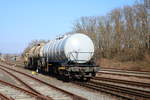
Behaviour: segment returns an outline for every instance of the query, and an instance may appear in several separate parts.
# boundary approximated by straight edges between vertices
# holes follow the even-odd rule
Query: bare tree
[[[133,60],[142,59],[145,52],[149,51],[150,49],[150,20],[146,9],[143,5],[142,3],[136,3],[135,5],[131,6],[126,6],[122,8],[115,9],[113,10],[105,16],[89,17],[82,17],[76,21],[73,27],[73,31],[75,32],[79,32],[84,33],[90,36],[94,42],[96,49],[96,53],[97,57],[102,57],[111,58],[116,57],[123,61],[129,60]]]
[[[23,52],[22,55],[23,56],[27,53],[25,52],[29,52],[29,51],[32,47],[37,45],[41,43],[47,43],[49,41],[41,40],[34,40],[30,42]]]

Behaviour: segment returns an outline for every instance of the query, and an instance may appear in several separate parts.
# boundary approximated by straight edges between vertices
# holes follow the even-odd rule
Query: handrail
[[[74,61],[86,61],[84,60],[78,60],[73,54],[73,53],[77,53],[77,56],[78,56],[79,53],[88,53],[92,55],[94,52],[75,52],[77,51],[73,52],[69,52],[68,57],[71,61],[70,57],[71,59],[71,55],[74,59]]]

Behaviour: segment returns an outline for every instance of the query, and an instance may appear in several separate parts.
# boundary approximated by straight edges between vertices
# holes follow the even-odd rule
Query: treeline
[[[41,43],[47,43],[49,41],[43,40],[32,40],[24,50],[22,54],[23,57],[28,51],[29,53],[29,51],[32,47],[37,45]]]
[[[80,19],[76,20],[73,26],[73,32],[79,32],[84,33],[90,36],[93,40],[95,44],[96,54],[95,56],[98,58],[116,58],[122,61],[126,61],[133,60],[133,61],[137,60],[141,60],[145,54],[145,53],[150,54],[150,14],[149,16],[146,8],[145,8],[143,4],[136,4],[132,6],[126,6],[122,8],[115,9],[113,10],[105,16],[103,16],[81,17]]]

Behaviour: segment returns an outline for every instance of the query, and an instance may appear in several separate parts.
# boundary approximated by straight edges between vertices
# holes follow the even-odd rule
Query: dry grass
[[[110,68],[121,69],[128,70],[143,71],[150,71],[150,55],[146,54],[145,53],[145,58],[143,60],[135,61],[131,61],[121,62],[115,59],[111,59],[110,61],[110,59],[106,59],[102,58],[96,62],[103,68]]]

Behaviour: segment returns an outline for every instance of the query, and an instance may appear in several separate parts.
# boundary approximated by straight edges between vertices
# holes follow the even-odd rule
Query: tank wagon
[[[94,54],[94,45],[92,41],[87,35],[79,33],[75,33],[73,34],[65,35],[57,38],[48,42],[48,43],[43,44],[39,44],[33,47],[26,53],[25,58],[25,66],[26,68],[30,68],[38,71],[39,72],[47,72],[50,74],[55,74],[60,76],[66,79],[76,78],[89,80],[91,77],[95,76],[97,71],[99,71],[99,67],[97,66],[96,65],[92,59],[92,58]]]

